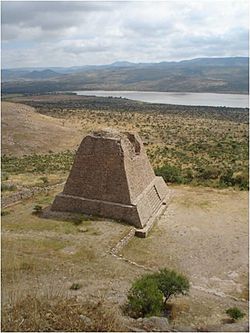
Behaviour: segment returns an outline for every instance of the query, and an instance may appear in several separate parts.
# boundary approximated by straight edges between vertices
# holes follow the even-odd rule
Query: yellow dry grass
[[[61,120],[44,115],[39,114],[31,107],[21,104],[6,102],[2,102],[2,154],[13,154],[19,156],[24,154],[39,153],[47,153],[51,150],[55,152],[75,148],[82,136],[81,132],[77,124],[73,124],[68,121]]]

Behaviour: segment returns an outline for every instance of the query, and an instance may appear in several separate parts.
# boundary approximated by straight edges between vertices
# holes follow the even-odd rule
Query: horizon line
[[[33,66],[13,67],[1,67],[1,70],[8,70],[13,69],[13,70],[17,69],[42,68],[64,68],[83,67],[87,67],[110,66],[117,63],[126,63],[139,65],[140,64],[151,64],[172,63],[179,63],[185,61],[189,61],[203,59],[216,59],[237,58],[249,58],[249,56],[214,56],[208,57],[204,56],[206,57],[200,57],[187,59],[177,60],[166,60],[155,62],[134,62],[126,60],[118,60],[111,62],[113,63],[99,64],[80,65],[64,66]]]

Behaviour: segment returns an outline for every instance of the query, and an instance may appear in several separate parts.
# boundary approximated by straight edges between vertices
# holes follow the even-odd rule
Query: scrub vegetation
[[[35,108],[35,111],[43,115],[48,115],[47,120],[59,118],[65,126],[69,123],[74,123],[80,132],[84,134],[94,130],[106,127],[113,127],[122,130],[138,131],[142,138],[151,162],[157,174],[163,176],[166,183],[200,185],[218,188],[232,187],[242,190],[248,190],[248,109],[235,108],[179,106],[143,103],[120,98],[89,97],[57,94],[53,95],[15,97],[11,100],[24,103]],[[25,174],[29,173],[38,174],[42,177],[46,177],[51,173],[58,171],[64,172],[65,179],[72,164],[77,144],[72,150],[72,142],[68,150],[56,152],[52,141],[47,147],[47,153],[39,153],[39,147],[37,153],[16,157],[10,151],[2,157],[2,170],[10,175]]]

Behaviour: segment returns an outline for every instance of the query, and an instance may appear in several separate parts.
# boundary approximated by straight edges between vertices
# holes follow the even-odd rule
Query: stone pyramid
[[[126,132],[120,132],[112,130],[92,132],[83,139],[77,151],[71,171],[64,188],[63,192],[57,195],[52,205],[52,211],[80,212],[124,221],[140,229],[145,227],[148,222],[153,220],[164,203],[169,190],[161,177],[156,177],[144,149],[143,144],[138,135]]]

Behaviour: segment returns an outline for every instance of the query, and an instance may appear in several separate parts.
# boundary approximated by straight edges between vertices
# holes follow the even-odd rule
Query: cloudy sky
[[[155,62],[188,59],[200,57],[248,56],[248,28],[249,20],[248,0],[168,0],[164,1],[62,1],[2,1],[2,68],[19,67],[50,66],[70,66],[92,64],[104,64],[123,60],[135,62]]]

